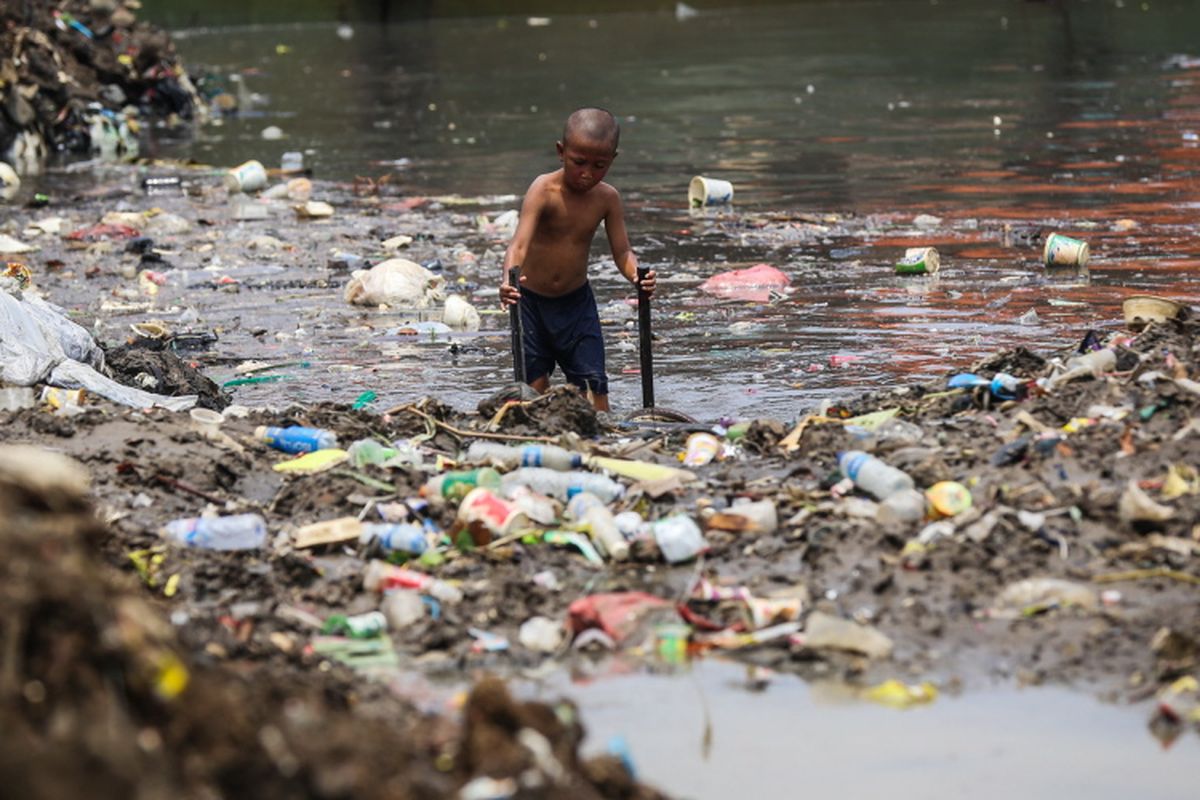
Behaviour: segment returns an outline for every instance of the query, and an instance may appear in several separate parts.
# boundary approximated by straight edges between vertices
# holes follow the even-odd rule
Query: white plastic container
[[[707,543],[696,523],[687,515],[677,515],[658,520],[651,524],[651,530],[662,554],[669,563],[678,563],[690,560],[707,548]]]

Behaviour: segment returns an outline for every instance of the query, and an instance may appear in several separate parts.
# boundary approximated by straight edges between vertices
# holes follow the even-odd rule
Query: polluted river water
[[[222,337],[201,360],[213,378],[228,379],[243,360],[297,364],[277,371],[287,380],[235,387],[235,401],[251,405],[353,399],[360,391],[377,391],[381,407],[431,394],[461,408],[472,406],[509,378],[504,317],[486,314],[481,334],[437,338],[396,332],[411,314],[351,309],[340,300],[344,278],[325,267],[334,251],[354,253],[365,239],[411,234],[414,260],[440,259],[448,279],[485,310],[493,306],[505,236],[477,221],[514,208],[531,177],[554,167],[553,144],[566,111],[585,102],[611,107],[623,121],[622,151],[609,178],[623,192],[635,250],[663,276],[655,314],[658,401],[701,418],[760,416],[791,420],[822,403],[867,388],[939,377],[1005,347],[1059,350],[1093,328],[1117,328],[1122,298],[1141,292],[1197,301],[1194,237],[1200,66],[1185,34],[1198,15],[1184,3],[1154,5],[900,2],[824,4],[706,12],[684,21],[665,14],[568,15],[531,27],[524,17],[439,20],[377,28],[359,25],[347,40],[332,25],[227,27],[179,31],[178,46],[191,67],[238,75],[259,100],[252,112],[200,128],[186,139],[152,135],[147,154],[224,165],[301,150],[318,180],[340,182],[346,200],[317,253],[213,259],[180,252],[154,307],[111,315],[105,325],[193,316]],[[856,702],[791,677],[747,680],[746,668],[712,659],[675,675],[635,674],[574,683],[562,672],[521,686],[530,695],[566,693],[579,701],[597,749],[612,735],[623,736],[641,776],[683,796],[787,797],[815,787],[852,796],[880,790],[909,796],[1185,796],[1194,737],[1165,753],[1145,730],[1146,706],[1120,707],[1062,689],[975,685],[904,713]],[[605,315],[614,408],[641,405],[629,290],[615,276],[599,237],[593,274]],[[713,299],[697,287],[715,272],[767,262],[791,276],[790,291],[762,302]],[[1094,253],[1090,271],[1054,275],[1040,265],[1042,231],[1084,237]],[[737,189],[735,206],[698,213],[686,210],[686,182],[697,173],[729,179]],[[944,266],[937,276],[899,278],[891,265],[913,245],[937,246]],[[400,191],[357,215],[350,184],[359,176]],[[483,204],[435,203],[429,213],[401,213],[399,198],[484,197]],[[229,227],[234,241],[269,232],[286,242],[290,223],[246,222]],[[79,184],[113,177],[103,169],[57,179]],[[264,141],[259,132],[270,124],[284,129],[284,141]],[[240,282],[237,294],[216,290],[222,276]]]
[[[486,197],[496,201],[465,213],[495,215],[514,208],[530,178],[556,166],[553,148],[565,112],[585,101],[612,107],[624,123],[621,150],[609,178],[623,193],[635,250],[662,278],[655,316],[658,401],[705,419],[751,414],[790,418],[846,391],[936,376],[1003,347],[1056,348],[1081,338],[1088,328],[1118,325],[1122,297],[1143,292],[1194,301],[1197,291],[1189,229],[1195,207],[1197,69],[1187,61],[1186,21],[1197,15],[1187,4],[1156,4],[1153,13],[1098,2],[1060,9],[1057,4],[812,3],[796,6],[714,11],[681,21],[664,14],[567,15],[533,27],[523,18],[454,19],[355,29],[348,40],[321,25],[208,28],[177,32],[184,58],[216,76],[238,75],[253,99],[252,112],[203,127],[184,142],[163,137],[151,144],[151,155],[183,155],[221,166],[254,157],[274,165],[284,151],[299,150],[320,179],[369,178],[408,195]],[[310,361],[288,392],[300,400],[338,399],[359,385],[338,355],[356,349],[356,364],[401,371],[404,379],[362,382],[390,402],[428,392],[470,406],[503,380],[506,341],[486,336],[450,361],[444,343],[369,350],[334,292],[298,290],[274,301],[284,333],[295,316],[326,316],[274,354],[251,353],[229,337],[227,356]],[[789,291],[767,303],[717,301],[696,290],[714,272],[767,262],[791,276]],[[616,409],[639,407],[636,337],[610,327],[609,369]],[[1075,234],[1091,243],[1091,273],[1050,274],[1040,266],[1042,233]],[[475,258],[466,272],[481,308],[493,308],[503,233],[461,242]],[[734,207],[689,214],[685,200],[689,177],[704,173],[730,180],[737,189]],[[592,278],[612,320],[632,326],[620,303],[630,296],[597,236]],[[891,266],[914,244],[937,246],[944,267],[936,277],[899,279]],[[316,279],[289,264],[227,264],[233,278]],[[387,211],[375,221],[381,235],[430,233]],[[246,310],[219,297],[209,322]],[[250,387],[238,398],[266,403],[277,391]],[[259,133],[271,124],[285,131],[283,141],[264,141]],[[488,317],[484,324],[502,334],[503,317]]]

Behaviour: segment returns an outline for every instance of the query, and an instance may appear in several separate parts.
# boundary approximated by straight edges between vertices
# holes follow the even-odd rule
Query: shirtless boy
[[[524,197],[518,227],[506,253],[500,296],[505,307],[518,302],[524,331],[523,344],[527,381],[532,388],[544,393],[556,363],[562,368],[567,381],[588,392],[597,411],[609,410],[604,346],[595,298],[588,281],[588,256],[594,234],[603,221],[614,261],[621,274],[637,287],[637,261],[629,243],[618,191],[603,180],[618,152],[619,127],[611,112],[596,108],[583,108],[572,113],[565,123],[562,139],[556,145],[562,168],[535,178]],[[649,293],[655,290],[655,273],[649,270],[639,285]],[[520,288],[508,284],[508,269],[520,266]]]

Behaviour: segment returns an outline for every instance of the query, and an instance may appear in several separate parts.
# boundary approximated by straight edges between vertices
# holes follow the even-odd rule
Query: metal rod
[[[523,328],[521,319],[520,306],[519,302],[509,306],[511,343],[514,377],[515,381],[520,384],[526,383],[526,378],[523,348]],[[508,278],[510,284],[519,290],[520,286],[519,280],[520,266],[509,267]]]
[[[639,266],[637,270],[638,284],[638,306],[640,358],[643,408],[654,408],[653,365],[651,346],[651,330],[650,297],[649,293],[641,288],[641,282],[648,272],[648,268]]]

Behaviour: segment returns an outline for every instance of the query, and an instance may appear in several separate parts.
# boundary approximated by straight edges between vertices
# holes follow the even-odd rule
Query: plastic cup
[[[1050,267],[1063,266],[1086,267],[1090,257],[1088,244],[1084,241],[1071,238],[1056,233],[1050,235],[1046,241],[1043,256],[1045,266]]]
[[[905,257],[895,264],[895,274],[936,274],[940,267],[940,258],[937,250],[931,247],[906,248]]]
[[[728,181],[701,176],[696,176],[690,180],[688,191],[688,200],[690,208],[698,208],[708,206],[728,204],[732,202],[734,192],[732,183]]]
[[[252,192],[264,188],[267,183],[267,176],[266,171],[262,163],[256,160],[250,160],[227,172],[225,178],[225,185],[232,192]]]
[[[201,408],[194,408],[189,411],[194,428],[203,434],[215,434],[219,432],[220,428],[224,421],[224,416],[218,412],[209,409]]]

